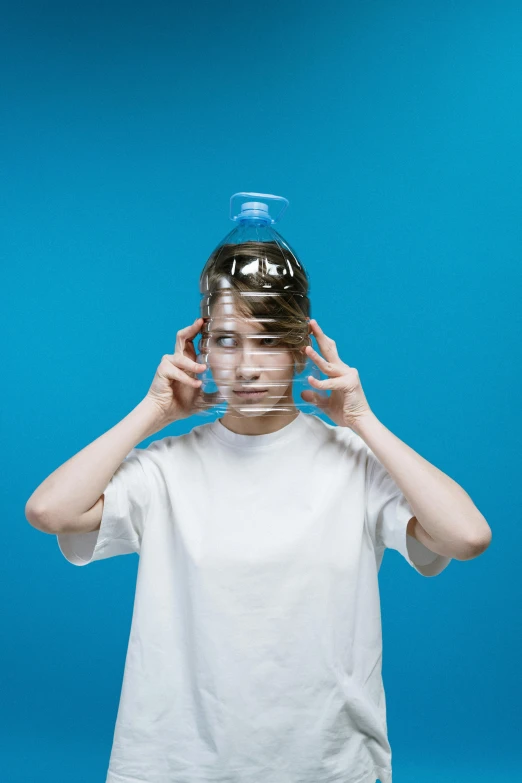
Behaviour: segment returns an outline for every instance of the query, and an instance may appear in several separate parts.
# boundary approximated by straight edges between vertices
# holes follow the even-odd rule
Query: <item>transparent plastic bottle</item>
[[[224,413],[236,417],[270,414],[288,414],[297,409],[312,412],[318,409],[301,398],[301,391],[312,388],[308,380],[309,374],[321,380],[321,371],[304,352],[304,347],[312,344],[310,324],[311,310],[308,275],[293,249],[272,226],[281,218],[289,203],[287,199],[279,196],[250,192],[239,192],[230,198],[230,219],[237,223],[212,252],[200,276],[200,314],[204,321],[199,338],[197,361],[208,365],[205,372],[196,374],[202,381],[201,392],[214,395],[212,405],[206,404],[203,393],[197,409],[201,413]],[[282,208],[271,216],[270,208],[276,209],[283,203]]]

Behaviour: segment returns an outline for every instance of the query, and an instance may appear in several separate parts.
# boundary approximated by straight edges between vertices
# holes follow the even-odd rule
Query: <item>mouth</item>
[[[240,389],[236,390],[233,390],[235,395],[242,398],[254,398],[262,397],[267,391],[267,389],[257,389],[253,390]]]

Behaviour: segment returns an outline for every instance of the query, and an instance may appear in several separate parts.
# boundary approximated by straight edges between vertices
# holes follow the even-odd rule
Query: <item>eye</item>
[[[274,337],[265,337],[260,339],[260,343],[264,344],[268,347],[272,347],[280,343],[282,341],[278,338]],[[235,337],[230,335],[223,335],[215,338],[217,344],[221,347],[233,347],[233,345],[221,342],[225,340],[230,340],[235,341]]]
[[[216,340],[217,344],[223,347],[231,347],[233,346],[221,344],[221,340],[232,340],[236,339],[232,336],[224,335],[226,336],[221,336],[216,338]]]

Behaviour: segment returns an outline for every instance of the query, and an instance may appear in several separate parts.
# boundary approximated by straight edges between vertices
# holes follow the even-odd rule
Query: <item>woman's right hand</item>
[[[203,318],[198,318],[190,325],[177,332],[174,354],[163,356],[146,397],[156,405],[163,426],[167,426],[171,422],[189,417],[202,407],[211,406],[216,403],[219,392],[208,394],[201,391],[202,380],[196,378],[195,374],[206,369],[208,365],[197,363],[193,340],[200,330],[203,324]]]

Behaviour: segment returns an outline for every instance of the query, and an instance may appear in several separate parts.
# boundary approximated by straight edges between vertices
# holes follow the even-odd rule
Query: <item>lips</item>
[[[247,389],[243,390],[234,390],[234,393],[239,396],[250,397],[260,396],[267,392],[267,389]]]

